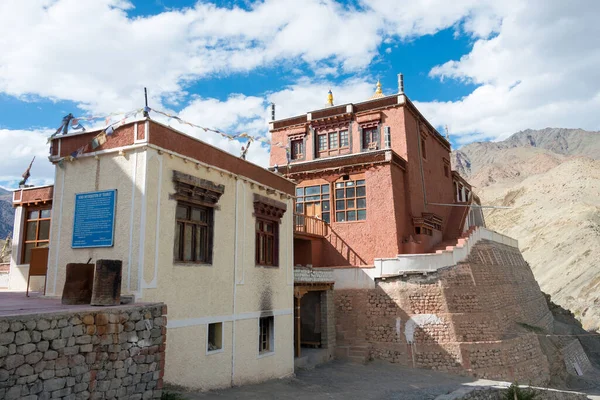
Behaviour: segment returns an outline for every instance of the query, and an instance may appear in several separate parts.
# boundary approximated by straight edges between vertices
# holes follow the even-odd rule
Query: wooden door
[[[306,212],[305,210],[305,215],[312,217],[316,217],[321,218],[321,203],[319,202],[317,203],[306,203],[305,206]]]

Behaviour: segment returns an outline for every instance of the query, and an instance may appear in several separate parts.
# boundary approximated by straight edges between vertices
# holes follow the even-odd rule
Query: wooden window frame
[[[212,265],[213,259],[214,235],[214,208],[206,206],[188,203],[181,201],[177,201],[177,208],[182,207],[186,207],[186,219],[176,217],[175,235],[179,235],[179,240],[174,242],[174,263],[181,264],[199,264]],[[192,239],[191,260],[185,260],[186,248],[186,242],[185,238],[186,226],[191,226],[192,230]],[[198,221],[192,219],[192,210],[199,210],[206,213],[206,221]],[[206,230],[204,243],[200,243],[199,233],[203,228]],[[196,258],[202,253],[206,254],[204,258]],[[197,247],[204,245],[204,252]],[[179,246],[175,245],[179,242]]]
[[[299,187],[296,188],[296,198],[294,208],[296,214],[306,215],[306,209],[305,204],[310,203],[320,203],[321,207],[321,212],[320,219],[328,223],[331,222],[332,203],[331,184],[317,184],[319,185],[314,185]],[[319,187],[319,194],[306,194],[306,188]],[[324,210],[327,203],[328,209]],[[313,198],[319,196],[318,200]],[[311,200],[307,200],[307,198],[311,198]]]
[[[267,316],[263,317],[259,317],[258,326],[258,351],[259,355],[271,353],[275,352],[274,345],[274,334],[275,336],[274,328],[274,316]]]
[[[279,267],[279,224],[275,221],[257,217],[255,229],[256,235],[256,242],[255,257],[256,265],[268,267]],[[269,226],[271,227],[271,232],[266,228]]]
[[[30,260],[27,260],[26,254],[27,244],[34,244],[33,248],[38,247],[44,247],[43,245],[49,245],[52,215],[52,207],[41,207],[25,207],[25,218],[23,228],[21,253],[21,264],[28,264]],[[48,239],[39,239],[40,231],[40,224],[44,221],[49,221],[50,225],[48,229]],[[36,229],[35,238],[31,240],[27,240],[28,226],[30,222],[35,222]],[[50,217],[41,217],[41,211],[50,211]],[[38,218],[29,218],[29,212],[37,212]]]
[[[362,179],[348,180],[335,182],[334,187],[334,198],[333,202],[335,221],[339,223],[352,222],[362,222],[367,220],[367,204],[366,181],[363,177]],[[364,200],[366,206],[362,207],[358,207],[358,200]],[[359,219],[359,211],[364,211],[365,215],[364,219]],[[364,195],[358,195],[358,188],[364,188]],[[354,189],[354,196],[348,196],[348,189]],[[344,219],[340,220],[338,214],[344,212]],[[354,219],[349,219],[348,214],[354,212]],[[343,208],[338,207],[338,202],[343,202]],[[339,197],[339,191],[343,190],[343,196]],[[348,185],[349,181],[353,184]]]
[[[291,160],[300,160],[304,158],[304,140],[302,139],[295,139],[290,141],[290,147],[291,151],[290,153],[291,157]]]
[[[279,267],[279,249],[280,245],[279,226],[281,220],[287,209],[287,204],[276,200],[269,197],[254,193],[254,197],[255,235],[255,259],[257,267]],[[260,252],[262,243],[261,239],[271,237],[273,241],[272,250],[272,259],[269,260],[261,256]],[[268,232],[263,228],[265,223],[272,224],[272,232]],[[264,241],[265,245],[269,242]]]
[[[350,132],[349,128],[343,128],[343,129],[320,131],[317,135],[317,153],[319,158],[344,154],[348,154],[350,147]],[[345,133],[345,139],[344,144],[342,147],[342,133]],[[322,142],[323,137],[326,141]],[[324,147],[321,146],[323,143]]]
[[[379,149],[380,141],[379,126],[369,126],[365,127],[361,127],[361,143],[362,151],[375,150]]]

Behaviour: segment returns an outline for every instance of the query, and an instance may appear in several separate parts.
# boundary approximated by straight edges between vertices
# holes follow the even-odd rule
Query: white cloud
[[[459,101],[418,103],[423,112],[438,125],[448,124],[452,134],[457,135],[459,143],[466,143],[484,138],[493,139],[502,139],[521,129],[553,126],[596,130],[600,129],[600,118],[597,112],[600,106],[600,48],[597,44],[597,39],[600,35],[600,26],[597,22],[597,17],[600,13],[600,3],[592,1],[577,1],[573,3],[536,1],[510,4],[507,8],[494,10],[501,16],[501,23],[474,23],[469,27],[484,33],[492,29],[498,29],[497,35],[488,38],[485,34],[475,42],[470,53],[455,61],[449,61],[430,70],[430,77],[462,80],[480,85],[471,93]],[[498,20],[488,15],[482,19]]]
[[[30,172],[31,176],[28,184],[42,185],[52,183],[54,176],[54,168],[48,160],[49,150],[46,144],[46,138],[52,133],[49,131],[38,131],[12,130],[0,129],[0,180],[1,186],[8,187],[16,187],[22,178],[21,176],[26,170],[35,155],[36,158]]]

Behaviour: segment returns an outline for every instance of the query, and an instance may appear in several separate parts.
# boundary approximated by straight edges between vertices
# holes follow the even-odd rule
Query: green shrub
[[[161,396],[161,400],[185,400],[185,399],[181,394],[172,392],[164,391],[163,391]]]
[[[516,382],[511,385],[505,393],[503,397],[504,400],[533,400],[538,398],[536,393],[531,389],[524,389],[520,388]]]

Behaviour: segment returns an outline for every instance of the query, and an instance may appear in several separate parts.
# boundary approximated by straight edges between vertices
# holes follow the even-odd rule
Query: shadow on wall
[[[325,266],[364,266],[369,264],[364,259],[360,257],[358,253],[351,248],[346,241],[330,227],[329,230],[330,234],[323,242],[322,253],[323,251],[323,259],[325,263]]]

